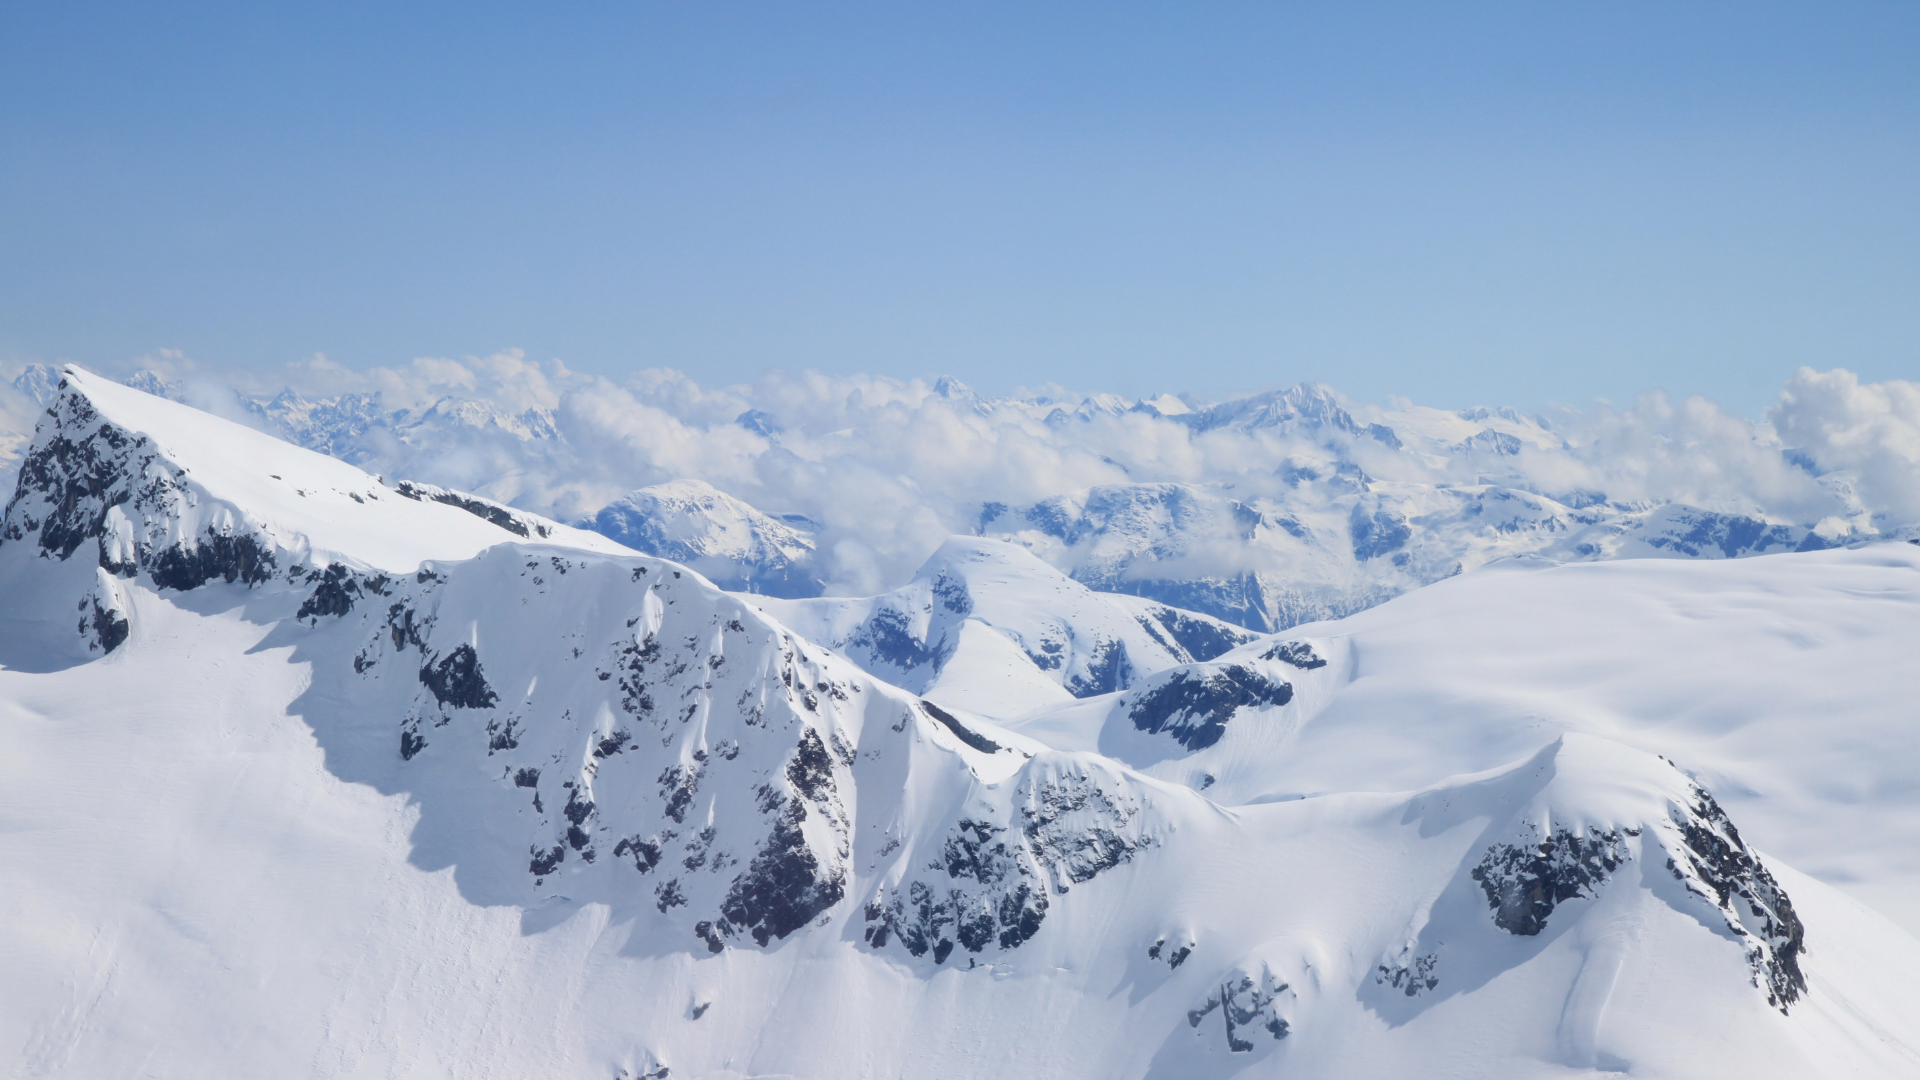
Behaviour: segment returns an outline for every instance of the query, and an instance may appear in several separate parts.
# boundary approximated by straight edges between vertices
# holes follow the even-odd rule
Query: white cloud
[[[1822,470],[1851,473],[1862,501],[1876,515],[1896,524],[1920,520],[1920,385],[1906,380],[1863,385],[1853,373],[1842,369],[1825,372],[1802,368],[1790,379],[1769,419],[1785,442],[1804,451]]]
[[[837,592],[869,592],[901,582],[950,533],[972,531],[983,503],[1026,504],[1099,485],[1157,482],[1215,485],[1232,499],[1298,500],[1301,469],[1330,477],[1339,457],[1386,485],[1468,485],[1489,482],[1571,500],[1576,491],[1622,503],[1678,503],[1822,526],[1824,536],[1870,517],[1884,526],[1920,520],[1920,387],[1910,383],[1863,384],[1849,371],[1799,371],[1764,424],[1729,416],[1706,399],[1645,395],[1625,410],[1602,404],[1557,416],[1550,431],[1513,414],[1469,420],[1395,401],[1390,409],[1354,408],[1361,420],[1398,426],[1408,446],[1397,451],[1371,438],[1222,428],[1195,435],[1185,424],[1145,411],[1084,410],[1084,417],[1048,423],[1049,403],[975,399],[965,388],[911,380],[774,371],[745,386],[706,387],[678,370],[646,370],[620,383],[507,351],[483,357],[418,359],[400,366],[355,370],[318,355],[277,370],[216,372],[173,351],[144,357],[130,366],[154,369],[194,403],[258,427],[266,421],[233,392],[264,402],[285,388],[314,401],[378,394],[367,429],[342,435],[331,449],[370,470],[472,490],[564,519],[585,515],[636,487],[685,477],[703,480],[768,512],[804,514],[823,524],[821,569]],[[1230,521],[1183,557],[1225,570],[1259,565],[1264,557],[1236,546]],[[1529,438],[1517,456],[1462,455],[1450,448],[1483,425],[1505,425]],[[14,450],[38,411],[20,395],[0,385],[0,462]],[[733,422],[748,409],[769,414],[781,429],[769,438]],[[1813,473],[1787,459],[1788,449],[1804,451]],[[8,385],[24,367],[18,362],[0,371]]]

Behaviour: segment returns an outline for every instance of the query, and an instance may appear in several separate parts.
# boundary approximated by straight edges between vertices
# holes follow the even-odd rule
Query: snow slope
[[[1592,734],[1665,755],[1706,784],[1767,850],[1865,900],[1920,932],[1920,856],[1909,840],[1920,831],[1920,737],[1912,703],[1920,698],[1920,669],[1908,656],[1920,630],[1920,546],[1891,541],[1851,549],[1700,563],[1646,560],[1564,565],[1529,559],[1510,560],[1440,583],[1345,620],[1299,627],[1278,639],[1305,647],[1284,661],[1264,639],[1204,664],[1166,672],[1134,691],[1035,711],[1015,727],[1056,747],[1098,750],[1161,777],[1199,787],[1226,802],[1289,798],[1329,791],[1406,789],[1498,765],[1565,731]],[[1176,736],[1189,728],[1159,686],[1189,670],[1195,683],[1229,668],[1243,668],[1292,688],[1285,705],[1246,702],[1206,745],[1185,745]]]
[[[28,453],[43,464],[12,502],[0,546],[11,620],[0,636],[0,965],[0,1043],[24,1076],[839,1077],[1577,1076],[1599,1071],[1692,1077],[1920,1075],[1920,942],[1857,903],[1749,845],[1743,812],[1633,739],[1455,716],[1453,759],[1519,752],[1463,774],[1392,786],[1451,761],[1381,716],[1365,782],[1305,799],[1227,800],[1231,776],[1205,794],[1094,750],[1059,749],[888,685],[689,570],[657,558],[525,539],[449,505],[346,484],[384,524],[362,553],[344,523],[327,543],[292,528],[306,496],[263,486],[245,497],[196,463],[244,443],[234,429],[204,418],[191,445],[152,434],[171,415],[72,374]],[[1228,654],[1189,670],[1240,663],[1274,685],[1332,675],[1312,728],[1370,684],[1366,633],[1318,626],[1307,637],[1328,653]],[[18,666],[24,641],[62,633],[105,572],[128,626],[115,648]],[[169,576],[211,537],[250,537],[274,572]],[[395,566],[407,541],[430,547],[451,513],[500,531],[500,541]],[[1424,657],[1392,654],[1381,671],[1404,688],[1438,670]],[[119,454],[51,453],[90,438]],[[1305,747],[1329,776],[1343,764],[1322,745]],[[1226,709],[1218,749],[1250,720]],[[1119,696],[1166,685],[1170,667]]]

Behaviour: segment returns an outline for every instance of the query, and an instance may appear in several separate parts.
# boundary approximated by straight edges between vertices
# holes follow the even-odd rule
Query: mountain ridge
[[[1234,646],[1002,722],[887,683],[784,624],[773,600],[725,592],[694,570],[561,527],[537,542],[495,521],[494,507],[408,497],[340,463],[70,372],[0,528],[0,583],[16,602],[0,632],[2,860],[36,869],[11,896],[0,942],[19,963],[0,1021],[37,1073],[197,1069],[576,1076],[1089,1076],[1371,1075],[1438,1068],[1501,1076],[1630,1069],[1716,1076],[1911,1074],[1920,1060],[1920,995],[1905,978],[1920,942],[1749,842],[1734,820],[1792,839],[1700,733],[1724,722],[1650,654],[1604,668],[1641,679],[1572,679],[1513,596],[1544,588],[1572,615],[1663,598],[1671,614],[1641,619],[1654,649],[1704,617],[1754,655],[1814,647],[1827,667],[1870,661],[1911,609],[1920,554],[1906,544],[1715,564],[1647,561],[1470,572],[1358,616]],[[1095,594],[1000,542],[973,538],[930,565],[923,603],[1008,644],[1044,619],[1150,637],[1129,603]],[[105,574],[128,621],[122,643],[34,671],[11,662],[25,640],[70,626],[75,601]],[[1856,595],[1880,583],[1871,627],[1834,615],[1826,593]],[[1780,595],[1825,619],[1762,619],[1741,608]],[[1664,741],[1724,776],[1710,786],[1642,743]],[[1521,671],[1515,649],[1468,646],[1538,636],[1545,652]],[[1778,710],[1720,742],[1764,747]],[[1588,697],[1587,712],[1562,707],[1541,685]],[[1667,724],[1598,724],[1612,708]],[[214,572],[174,578],[174,558]],[[1606,650],[1635,646],[1604,623]]]

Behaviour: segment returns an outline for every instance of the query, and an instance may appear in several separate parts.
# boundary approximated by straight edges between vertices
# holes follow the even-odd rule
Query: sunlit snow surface
[[[752,1077],[1707,1076],[1920,1076],[1920,942],[1854,897],[1913,924],[1917,676],[1906,659],[1920,622],[1920,549],[1898,544],[1716,563],[1495,564],[1347,619],[1256,640],[1205,660],[1168,654],[1110,693],[1003,708],[928,705],[687,570],[557,530],[537,541],[488,520],[489,507],[419,499],[207,418],[188,428],[141,396],[75,376],[34,448],[110,431],[102,470],[49,468],[12,505],[0,551],[0,868],[0,1054],[24,1076]],[[1047,612],[993,599],[1000,572],[975,566],[943,679],[1020,661]],[[64,560],[42,543],[56,518],[83,534]],[[340,497],[323,509],[253,473]],[[132,473],[147,487],[110,506]]]

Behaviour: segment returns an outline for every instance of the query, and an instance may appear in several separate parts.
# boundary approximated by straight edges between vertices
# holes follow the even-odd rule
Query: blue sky
[[[1798,365],[1850,367],[1871,380],[1920,374],[1920,4],[737,5],[34,5],[0,2],[0,356],[111,365],[166,347],[215,365],[277,365],[319,352],[352,367],[514,348],[604,374],[671,365],[718,384],[774,367],[911,376],[950,373],[993,393],[1051,382],[1086,390],[1227,392],[1318,378],[1368,401],[1397,394],[1435,405],[1578,403],[1658,387],[1757,413]]]

